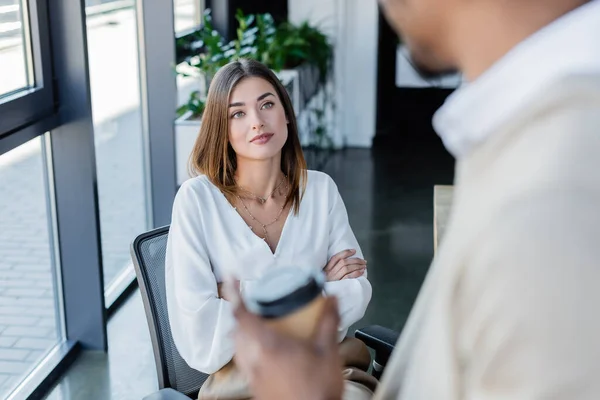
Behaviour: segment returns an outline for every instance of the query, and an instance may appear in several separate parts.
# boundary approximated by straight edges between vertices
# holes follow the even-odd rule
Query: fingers
[[[351,264],[346,264],[337,266],[336,269],[327,273],[327,281],[333,281],[340,280],[349,275],[354,274],[353,276],[361,276],[366,269],[366,265],[362,263],[353,263]]]
[[[337,298],[333,296],[326,298],[322,313],[315,332],[315,343],[319,351],[327,352],[335,348],[338,344],[338,327],[340,322],[340,318],[338,310]]]
[[[342,277],[341,279],[348,279],[357,278],[365,274],[365,269],[361,269],[356,271],[355,271],[348,274]]]
[[[326,272],[327,272],[333,268],[338,262],[352,256],[357,253],[355,249],[347,249],[336,254],[332,257],[326,266],[324,270]]]
[[[337,281],[345,279],[357,278],[361,276],[365,273],[366,268],[362,267],[360,267],[356,269],[347,269],[341,270],[333,276],[331,280],[333,281]]]
[[[334,268],[326,273],[328,281],[340,280],[350,274],[354,277],[357,277],[362,275],[366,269],[367,261],[362,259],[356,258],[350,258],[339,261],[338,263]]]
[[[219,296],[224,299],[232,303],[234,309],[241,303],[243,303],[240,296],[240,281],[235,279],[231,277],[226,277],[223,283],[218,284],[218,288]]]
[[[225,280],[223,287],[226,296],[231,299],[230,302],[232,303],[234,316],[237,321],[237,325],[236,336],[250,342],[254,342],[256,345],[261,344],[268,343],[273,334],[273,329],[269,327],[261,317],[250,311],[246,307],[241,297],[239,289],[239,281]]]
[[[283,342],[283,335],[268,325],[264,319],[248,310],[241,300],[234,309],[234,315],[237,322],[237,326],[234,332],[235,348],[235,353],[234,358],[242,373],[252,381],[256,380],[260,381],[264,371],[264,364],[273,358],[273,354],[277,354],[287,347]]]
[[[270,327],[268,327],[263,319],[257,315],[247,310],[243,301],[239,300],[233,310],[237,325],[234,334],[236,345],[236,353],[235,355],[236,361],[247,376],[251,376],[255,368],[263,360],[265,349],[274,344],[275,340],[274,333]]]
[[[259,367],[263,361],[266,347],[265,347],[269,340],[268,335],[263,334],[263,326],[259,323],[263,321],[257,321],[252,314],[248,313],[245,309],[239,308],[235,311],[238,324],[234,334],[235,344],[235,351],[234,358],[236,363],[244,375],[248,377],[254,376],[260,369]]]

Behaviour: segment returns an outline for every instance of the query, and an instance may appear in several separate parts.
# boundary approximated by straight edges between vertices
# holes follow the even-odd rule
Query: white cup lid
[[[323,291],[324,277],[320,271],[293,267],[283,268],[281,267],[270,271],[265,274],[258,280],[244,290],[243,295],[247,308],[251,311],[266,317],[276,317],[284,315],[308,303]]]

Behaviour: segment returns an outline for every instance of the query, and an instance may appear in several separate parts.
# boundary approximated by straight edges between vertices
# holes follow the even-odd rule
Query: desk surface
[[[453,193],[454,187],[447,185],[436,185],[434,188],[434,252],[436,251],[440,242],[443,237],[448,220],[452,203]]]

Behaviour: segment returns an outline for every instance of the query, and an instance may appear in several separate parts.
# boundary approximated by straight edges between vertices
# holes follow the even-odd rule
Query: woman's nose
[[[254,130],[258,130],[262,128],[263,126],[264,128],[264,123],[261,122],[261,121],[257,121],[252,125],[252,129]]]

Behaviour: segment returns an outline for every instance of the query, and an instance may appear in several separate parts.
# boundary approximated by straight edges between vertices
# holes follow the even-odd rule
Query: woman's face
[[[228,115],[229,119],[229,140],[238,157],[254,160],[266,160],[278,155],[281,151],[288,137],[287,120],[282,102],[277,95],[275,88],[266,80],[256,77],[250,77],[242,80],[236,85],[231,94],[229,101]]]

